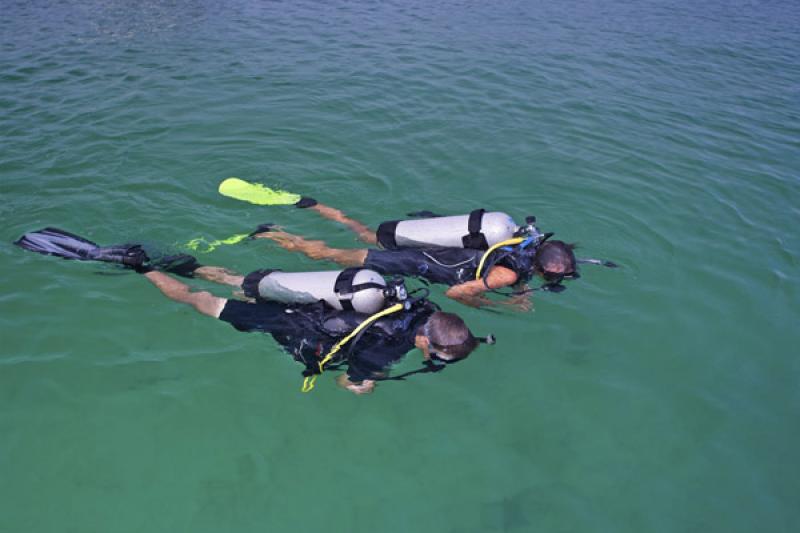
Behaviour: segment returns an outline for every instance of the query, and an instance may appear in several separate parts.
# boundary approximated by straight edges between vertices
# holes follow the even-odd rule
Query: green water
[[[800,223],[800,9],[794,1],[420,2],[123,2],[3,2],[0,19],[0,269],[0,532],[422,531],[427,532],[794,532],[800,519],[800,365],[798,358]],[[370,225],[420,208],[460,214],[480,206],[538,218],[542,229],[581,245],[580,254],[613,259],[622,269],[587,267],[563,294],[536,294],[534,312],[523,314],[467,309],[432,294],[447,310],[459,312],[478,334],[493,332],[500,341],[443,373],[381,385],[373,396],[354,397],[323,376],[313,394],[300,394],[300,368],[267,337],[242,333],[167,300],[137,275],[31,254],[9,244],[23,232],[54,224],[105,244],[129,241],[173,249],[195,237],[223,238],[269,221],[342,247],[358,246],[348,230],[301,210],[249,206],[217,195],[216,184],[228,175],[275,184],[337,206]],[[249,242],[201,256],[201,261],[247,272],[256,268],[311,269],[319,265],[263,242]],[[419,356],[412,353],[398,370],[415,368]]]

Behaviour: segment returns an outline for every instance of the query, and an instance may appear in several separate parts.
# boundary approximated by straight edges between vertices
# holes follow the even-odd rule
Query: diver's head
[[[541,276],[548,282],[557,283],[566,278],[575,278],[579,277],[576,267],[577,263],[576,258],[573,251],[575,247],[573,244],[568,244],[562,241],[555,240],[553,241],[547,241],[540,245],[536,252],[534,260],[534,268],[536,273]]]
[[[415,345],[423,351],[426,359],[433,358],[446,363],[453,362],[466,358],[479,344],[479,340],[475,338],[462,319],[455,314],[438,311],[430,316],[426,322],[416,333]]]

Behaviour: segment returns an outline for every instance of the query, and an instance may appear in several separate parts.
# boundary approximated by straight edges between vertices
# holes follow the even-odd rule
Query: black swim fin
[[[41,230],[27,233],[17,240],[14,244],[31,251],[47,255],[52,255],[72,260],[91,260],[114,263],[135,268],[141,267],[149,259],[139,244],[127,244],[102,247],[93,242],[63,230],[56,228],[49,227]]]

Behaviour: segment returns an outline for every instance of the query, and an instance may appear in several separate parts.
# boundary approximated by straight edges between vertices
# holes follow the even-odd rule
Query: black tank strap
[[[337,278],[334,285],[334,291],[338,294],[350,294],[358,292],[362,290],[373,288],[380,289],[386,289],[385,285],[374,282],[368,282],[357,284],[353,284],[354,278],[362,269],[361,267],[351,267],[342,271]]]
[[[360,269],[357,267],[351,267],[343,270],[337,277],[334,286],[334,292],[338,295],[348,295],[353,293],[353,279]],[[339,298],[339,302],[344,310],[349,311],[353,310],[352,302],[349,299]]]
[[[343,270],[337,277],[334,286],[334,292],[341,294],[349,294],[353,292],[353,280],[355,276],[361,269],[358,267],[351,267]]]
[[[373,288],[382,290],[386,288],[386,286],[375,282],[367,282],[359,284],[352,286],[352,293],[358,292],[362,290]]]
[[[488,243],[485,236],[481,231],[482,227],[482,220],[485,210],[483,209],[476,209],[469,214],[468,225],[468,230],[469,234],[462,237],[462,243],[465,248],[480,249],[488,249]]]
[[[396,241],[396,228],[399,221],[387,221],[380,224],[377,230],[376,235],[377,242],[386,250],[393,250],[398,248]]]
[[[279,269],[260,269],[246,275],[241,286],[245,295],[250,298],[260,299],[260,296],[258,288],[260,281],[265,277],[274,272],[279,271]]]

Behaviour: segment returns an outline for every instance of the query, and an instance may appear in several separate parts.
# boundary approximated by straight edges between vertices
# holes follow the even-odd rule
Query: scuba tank
[[[388,285],[382,276],[373,270],[355,267],[339,271],[333,271],[290,273],[279,271],[273,271],[263,276],[258,283],[258,293],[261,298],[278,302],[303,304],[316,302],[322,300],[335,309],[340,310],[350,310],[367,314],[373,314],[385,307],[388,299],[404,300],[407,294],[401,280]]]
[[[483,209],[477,209],[466,215],[440,217],[412,220],[390,221],[382,223],[377,230],[377,239],[384,249],[440,247],[467,248],[485,250],[495,244],[512,238],[519,228],[510,216],[501,212],[487,212]]]

